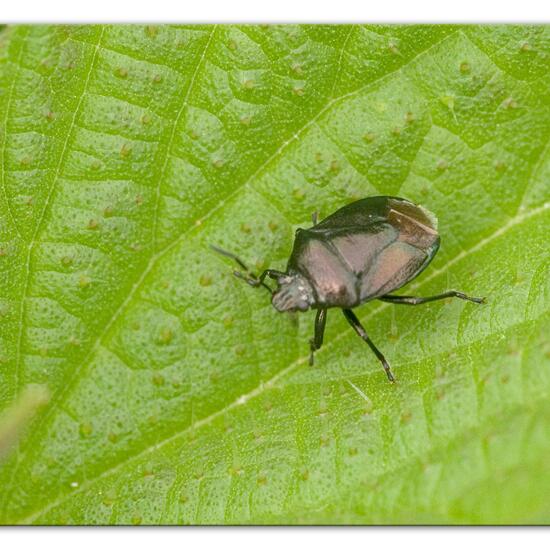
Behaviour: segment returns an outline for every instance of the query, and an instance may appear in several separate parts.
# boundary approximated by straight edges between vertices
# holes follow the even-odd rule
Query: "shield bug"
[[[234,260],[246,272],[234,271],[235,275],[254,287],[264,287],[271,293],[273,306],[280,312],[305,311],[311,308],[317,310],[314,328],[314,336],[310,341],[310,364],[313,365],[314,353],[322,346],[328,308],[341,308],[345,317],[358,335],[366,342],[381,363],[390,381],[395,381],[389,364],[370,338],[352,309],[374,299],[395,304],[416,305],[451,297],[455,297],[477,303],[484,303],[484,298],[471,297],[461,292],[450,290],[438,295],[423,297],[396,295],[390,294],[419,275],[428,265],[435,255],[440,245],[436,217],[426,209],[403,198],[387,196],[378,196],[361,199],[341,208],[318,223],[315,214],[310,229],[297,229],[293,249],[284,272],[268,268],[258,277],[250,272],[244,262],[234,254],[216,247],[211,247],[217,252]],[[273,291],[264,281],[268,277],[276,281],[277,287]]]

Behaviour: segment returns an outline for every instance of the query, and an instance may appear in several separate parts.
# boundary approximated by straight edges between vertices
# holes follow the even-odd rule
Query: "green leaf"
[[[550,105],[550,26],[277,26],[11,26],[0,31],[0,433],[0,522],[5,523],[510,523],[548,523],[550,516],[550,316],[549,251]],[[314,312],[292,317],[276,313],[264,291],[252,289],[232,275],[233,264],[208,248],[213,243],[237,253],[258,271],[267,266],[284,269],[296,227],[309,225],[312,211],[326,215],[354,199],[375,194],[400,195],[425,205],[438,216],[443,246],[429,268],[403,292],[427,296],[452,288],[489,299],[485,306],[453,300],[412,308],[372,302],[356,312],[392,365],[398,383],[389,384],[378,362],[336,309],[329,312],[325,343],[312,368],[307,363]]]

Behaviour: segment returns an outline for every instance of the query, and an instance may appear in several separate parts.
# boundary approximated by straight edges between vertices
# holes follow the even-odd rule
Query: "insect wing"
[[[323,238],[322,234],[316,233],[306,230],[299,230],[296,235],[294,247],[288,266],[289,270],[298,271],[306,277],[312,286],[317,296],[317,302],[331,306],[338,305],[342,307],[354,304],[357,300],[355,277],[330,242]]]
[[[348,228],[366,228],[377,222],[382,222],[387,221],[388,201],[390,197],[382,196],[377,197],[370,197],[356,201],[341,208],[317,224],[313,229],[316,230],[325,230],[329,229],[336,230],[342,230]]]
[[[360,297],[362,302],[370,298],[383,295],[398,289],[417,276],[430,262],[439,248],[439,237],[437,231],[437,222],[434,216],[423,208],[403,199],[393,198],[388,198],[387,207],[387,220],[396,232],[396,240],[388,245],[379,253],[366,271],[362,275]]]
[[[359,276],[375,262],[378,255],[388,246],[398,239],[398,233],[393,226],[385,222],[374,222],[368,226],[364,226],[331,233],[327,240],[347,266],[355,275]]]

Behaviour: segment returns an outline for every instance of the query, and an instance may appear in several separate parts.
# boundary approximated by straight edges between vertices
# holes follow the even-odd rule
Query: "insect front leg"
[[[272,292],[270,287],[264,283],[264,278],[269,277],[275,280],[286,275],[285,273],[276,270],[270,269],[265,269],[259,277],[249,272],[245,275],[238,271],[232,271],[235,276],[244,280],[250,285],[254,287],[263,286],[268,289]]]
[[[209,245],[212,249],[220,254],[230,258],[236,262],[246,273],[234,270],[233,274],[237,277],[244,280],[250,285],[254,287],[262,286],[272,293],[272,289],[263,281],[267,276],[273,279],[276,279],[286,274],[275,270],[267,269],[259,277],[252,273],[250,271],[244,262],[236,255],[230,252],[213,245]]]
[[[476,303],[484,303],[486,302],[485,298],[471,297],[461,292],[453,290],[441,294],[428,297],[402,296],[388,295],[379,297],[380,300],[391,303],[409,305],[418,305],[433,301],[439,300],[451,297],[454,297],[469,301]]]
[[[356,332],[369,346],[381,363],[390,382],[394,382],[395,380],[389,365],[381,352],[377,348],[368,336],[365,330],[356,316],[350,309],[342,309],[344,315]]]
[[[327,308],[319,309],[317,311],[314,328],[314,337],[310,341],[310,356],[309,363],[312,367],[314,363],[314,352],[322,347],[327,315]]]

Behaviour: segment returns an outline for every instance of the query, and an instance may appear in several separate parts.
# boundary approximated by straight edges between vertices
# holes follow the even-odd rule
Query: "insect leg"
[[[309,364],[312,366],[314,363],[314,352],[322,347],[327,315],[327,308],[322,309],[318,309],[317,311],[314,328],[314,337],[310,341],[310,355]]]
[[[318,221],[319,214],[319,210],[318,212],[317,210],[313,212],[311,218],[312,218],[312,222],[313,226],[317,225]]]
[[[245,270],[246,274],[241,273],[240,271],[233,271],[233,274],[237,277],[244,280],[250,285],[254,287],[262,286],[267,289],[271,293],[274,291],[266,284],[264,282],[265,277],[268,276],[275,278],[272,274],[279,273],[274,270],[265,270],[259,278],[249,270],[245,263],[236,255],[230,252],[213,245],[209,245],[213,250],[222,255],[232,259],[243,269]]]
[[[368,336],[356,315],[349,309],[342,309],[344,315],[357,334],[365,341],[382,364],[383,367],[390,382],[394,382],[395,380],[391,371],[390,367],[382,353],[377,348]]]
[[[249,284],[254,287],[263,286],[268,289],[272,292],[269,286],[265,284],[264,279],[269,276],[272,279],[277,279],[286,275],[285,273],[276,270],[270,269],[265,269],[259,277],[249,272],[247,276],[238,271],[234,271],[233,273],[235,276],[244,280]]]
[[[463,293],[452,290],[438,295],[427,297],[402,296],[392,295],[381,296],[378,299],[386,302],[398,304],[413,305],[418,305],[429,302],[443,299],[451,297],[455,297],[476,303],[485,303],[485,298],[471,297]]]

